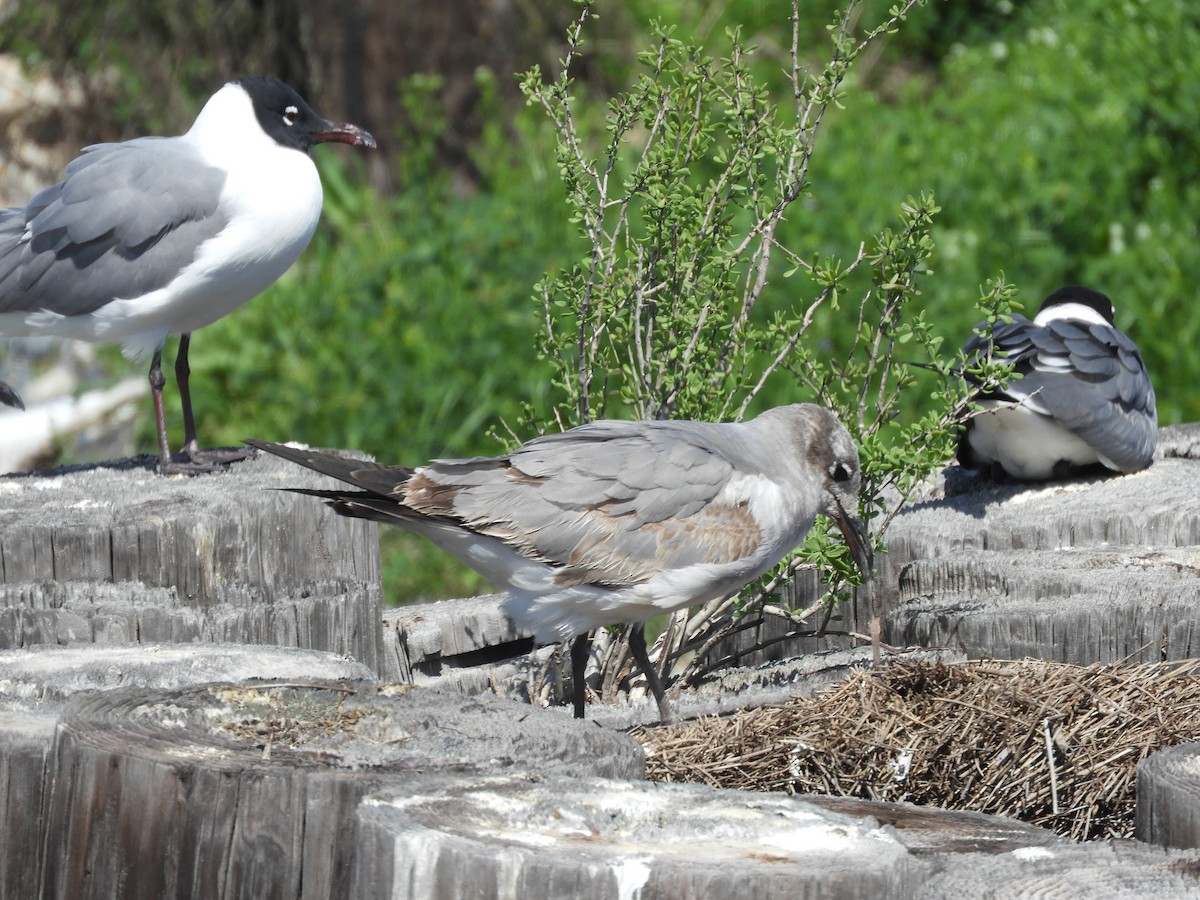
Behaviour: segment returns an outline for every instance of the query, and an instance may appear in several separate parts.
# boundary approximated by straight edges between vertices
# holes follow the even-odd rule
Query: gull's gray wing
[[[1050,417],[1074,433],[1122,471],[1141,469],[1150,462],[1156,444],[1157,426],[1155,395],[1138,348],[1125,334],[1111,326],[1072,320],[1054,320],[1042,326],[1016,315],[1011,323],[996,326],[990,339],[996,351],[1012,363],[1020,378],[1010,380],[1003,392],[990,398],[1020,402],[1031,410]],[[968,354],[986,351],[987,340],[976,335],[965,349]]]
[[[738,441],[729,441],[737,427],[690,422],[622,422],[606,421],[539,438],[502,458],[436,462],[419,470],[404,488],[404,503],[425,514],[455,521],[474,531],[496,537],[524,554],[560,567],[559,580],[565,584],[592,581],[616,584],[642,582],[661,570],[705,562],[729,562],[754,553],[762,539],[761,531],[744,505],[714,502],[736,470],[730,456]]]
[[[0,312],[46,310],[66,316],[91,313],[115,298],[130,298],[161,288],[194,259],[197,246],[220,231],[227,221],[217,208],[225,177],[222,171],[206,164],[194,148],[177,138],[146,137],[122,143],[95,145],[67,166],[65,180],[38,193],[26,207],[0,210]]]
[[[718,502],[717,497],[736,472],[734,459],[755,457],[737,426],[689,422],[604,422],[538,438],[504,457],[437,461],[415,470],[349,460],[337,456],[254,441],[246,442],[359,487],[363,492],[309,491],[334,502],[337,511],[377,519],[420,532],[449,525],[498,539],[524,557],[555,566],[560,584],[597,583],[626,584],[643,582],[663,570],[695,564],[732,562],[755,553],[763,535],[745,503]]]

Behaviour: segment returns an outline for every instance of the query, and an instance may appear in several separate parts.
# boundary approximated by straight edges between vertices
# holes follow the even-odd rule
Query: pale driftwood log
[[[0,478],[0,649],[34,643],[121,640],[226,640],[296,646],[347,653],[379,671],[382,649],[378,546],[374,524],[335,515],[316,500],[275,488],[328,486],[332,481],[274,458],[246,460],[219,474],[194,478],[158,476],[142,466],[98,467]]]
[[[242,682],[165,692],[121,689],[79,697],[65,707],[55,736],[52,790],[44,825],[46,851],[40,896],[47,898],[160,897],[350,898],[376,896],[351,892],[348,875],[359,847],[354,814],[363,794],[386,787],[405,793],[432,775],[472,779],[499,772],[641,777],[644,765],[640,747],[631,738],[573,720],[567,713],[537,713],[511,702],[458,697],[406,685],[390,690],[371,683],[280,684]]]
[[[288,648],[198,644],[141,645],[125,646],[104,645],[69,649],[48,646],[0,652],[0,836],[0,898],[37,898],[45,848],[43,820],[55,780],[51,760],[51,745],[63,703],[80,693],[118,687],[171,688],[208,682],[261,678],[327,678],[333,680],[370,678],[370,671],[362,664],[334,654]]]
[[[684,897],[786,898],[807,897],[870,898],[914,896],[933,867],[907,851],[892,831],[869,819],[855,819],[780,795],[754,795],[687,785],[659,785],[587,779],[495,778],[441,788],[419,795],[384,792],[366,799],[359,812],[361,848],[353,868],[351,893],[357,896],[401,896],[415,900],[442,900],[551,897],[596,898],[638,897],[644,900]]]
[[[1200,743],[1186,743],[1167,748],[1149,756],[1137,766],[1136,836],[1139,840],[1179,848],[1200,848]]]

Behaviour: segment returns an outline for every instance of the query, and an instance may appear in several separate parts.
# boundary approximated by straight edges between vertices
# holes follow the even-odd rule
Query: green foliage
[[[852,88],[848,94],[854,113],[831,118],[823,152],[813,164],[813,209],[833,247],[849,248],[886,222],[880,192],[933,190],[944,210],[931,232],[938,247],[930,262],[938,271],[924,293],[927,312],[951,335],[967,335],[977,315],[967,302],[986,275],[1003,268],[1029,307],[1063,284],[1082,283],[1109,293],[1118,308],[1118,322],[1140,346],[1155,384],[1161,423],[1200,419],[1200,396],[1190,387],[1200,379],[1200,356],[1179,350],[1200,344],[1200,308],[1193,301],[1193,275],[1200,267],[1195,210],[1200,202],[1200,163],[1192,125],[1200,100],[1200,10],[1184,0],[1123,3],[1048,1],[1017,5],[1003,27],[970,43],[952,44],[930,77],[896,77],[895,100]],[[937,4],[912,15],[917,20],[954,4]],[[831,328],[828,337],[840,348],[847,338]]]
[[[698,47],[676,39],[671,28],[658,28],[657,49],[639,56],[645,71],[609,105],[602,136],[587,135],[575,113],[571,64],[580,51],[589,6],[571,29],[560,75],[548,83],[536,67],[521,80],[525,95],[545,109],[559,134],[558,162],[571,216],[591,250],[574,267],[539,284],[547,324],[543,353],[554,363],[561,397],[556,410],[560,425],[630,413],[640,418],[727,418],[744,414],[774,370],[802,351],[799,340],[821,306],[836,306],[844,264],[836,260],[809,262],[776,235],[792,204],[806,194],[808,169],[824,113],[839,101],[842,83],[858,55],[901,20],[911,3],[894,10],[884,23],[859,38],[850,34],[849,13],[834,27],[831,59],[821,72],[812,75],[800,65],[797,30],[793,35],[789,92],[795,106],[781,108],[755,74],[737,28],[728,31],[729,55],[714,61]],[[821,292],[798,316],[756,317],[773,259],[780,255],[813,273]]]
[[[59,126],[71,142],[148,134],[172,134],[188,125],[191,100],[205,97],[232,74],[270,73],[303,87],[301,76],[306,70],[297,50],[302,41],[298,5],[277,0],[222,0],[218,3],[192,0],[110,0],[101,4],[84,0],[14,0],[0,14],[0,51],[18,55],[26,67],[69,78],[86,98]]]

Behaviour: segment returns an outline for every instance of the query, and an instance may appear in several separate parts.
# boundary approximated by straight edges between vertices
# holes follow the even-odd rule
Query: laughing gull
[[[1019,480],[1062,478],[1098,465],[1126,474],[1149,466],[1156,445],[1157,427],[1155,395],[1140,354],[1133,342],[1114,326],[1114,306],[1105,294],[1083,287],[1069,285],[1048,296],[1033,322],[1018,314],[1008,324],[996,324],[989,335],[978,332],[963,348],[968,360],[991,352],[998,360],[1012,363],[1016,375],[1002,390],[987,393],[978,398],[983,409],[967,420],[958,448],[958,461],[968,468],[999,468],[1004,475]]]
[[[541,644],[572,639],[575,717],[583,718],[583,670],[592,629],[620,622],[632,623],[629,648],[651,687],[664,722],[671,719],[662,684],[647,655],[643,624],[648,617],[730,595],[767,571],[801,543],[819,513],[834,518],[865,577],[871,570],[870,548],[862,522],[856,518],[860,485],[859,454],[849,434],[833,413],[814,404],[799,404],[772,409],[747,422],[718,424],[693,421],[599,421],[536,439],[500,457],[435,461],[418,469],[390,466],[258,441],[246,442],[363,490],[301,491],[327,499],[339,514],[377,520],[417,532],[509,592],[502,609]]]
[[[293,89],[271,77],[244,77],[225,85],[209,99],[186,134],[93,145],[66,167],[66,179],[38,193],[26,207],[0,210],[0,335],[41,335],[120,343],[131,359],[153,354],[149,373],[157,429],[159,469],[165,472],[198,472],[245,455],[245,451],[202,451],[198,447],[188,382],[190,333],[227,315],[267,288],[293,264],[313,236],[322,207],[322,187],[309,151],[321,141],[375,147],[373,136],[353,124],[323,120]],[[175,368],[184,419],[185,443],[179,458],[171,457],[163,412],[161,359],[165,338],[171,334],[181,335]]]

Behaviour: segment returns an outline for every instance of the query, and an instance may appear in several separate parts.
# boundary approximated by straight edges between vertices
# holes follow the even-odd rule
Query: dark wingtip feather
[[[371,461],[346,457],[339,454],[310,449],[305,449],[264,441],[248,439],[244,443],[259,450],[275,455],[320,473],[371,492],[387,496],[391,495],[396,488],[409,480],[413,470],[403,467],[385,465]]]
[[[22,410],[25,409],[23,402],[15,390],[5,382],[0,381],[0,403]]]

